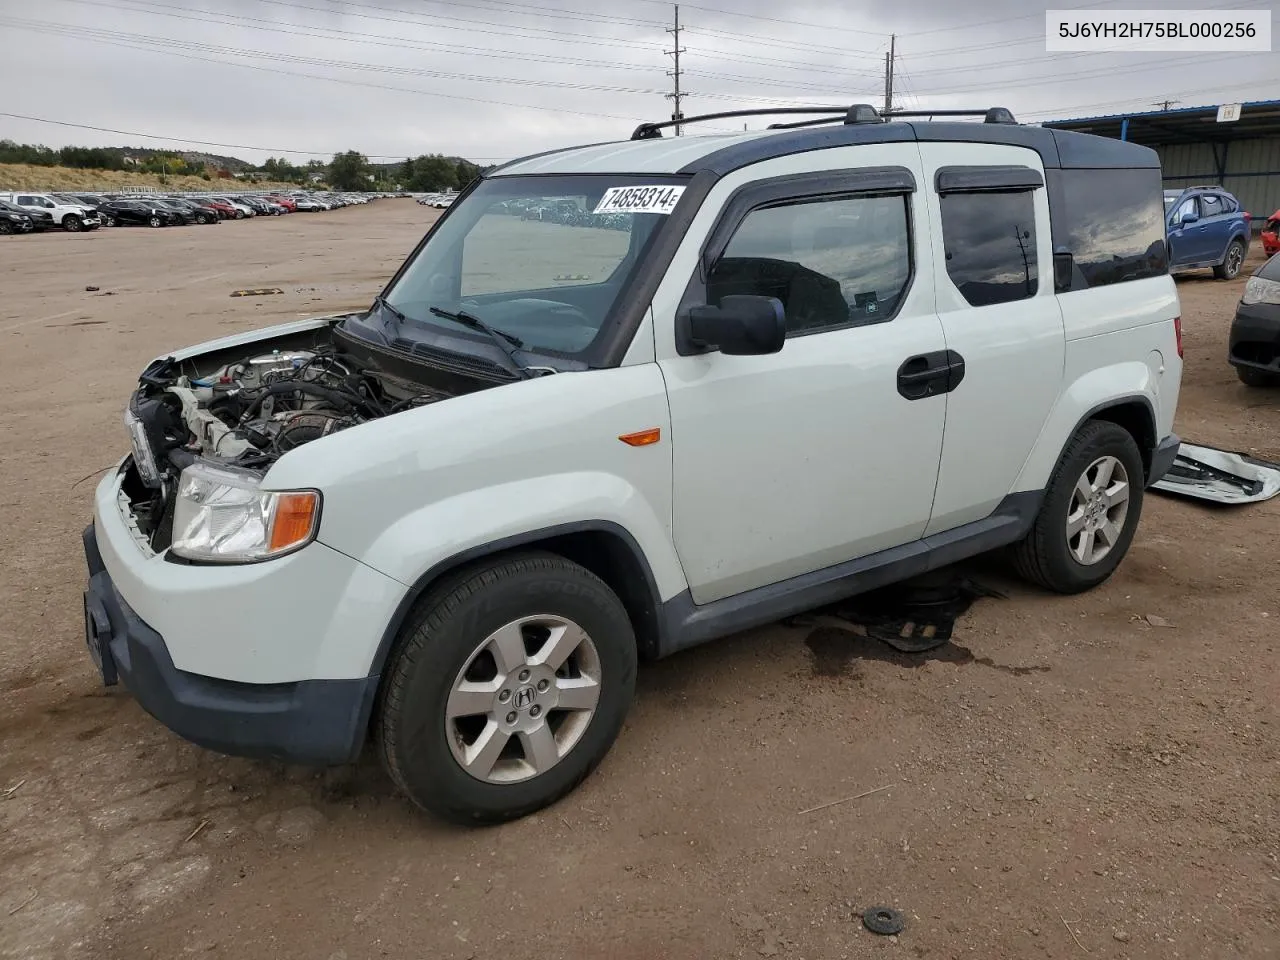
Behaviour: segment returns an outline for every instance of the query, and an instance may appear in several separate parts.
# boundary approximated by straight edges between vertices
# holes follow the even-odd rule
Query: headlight
[[[1280,282],[1267,279],[1257,276],[1253,276],[1247,282],[1242,298],[1242,303],[1247,305],[1260,303],[1273,304],[1280,304]]]
[[[143,422],[127,408],[124,414],[124,421],[130,435],[134,461],[143,483],[150,488],[158,487],[160,483],[159,471]]]
[[[315,538],[320,514],[320,494],[316,491],[262,491],[255,475],[244,471],[198,463],[186,468],[181,474],[174,511],[172,550],[185,558],[215,562],[240,563],[269,559],[297,550]]]

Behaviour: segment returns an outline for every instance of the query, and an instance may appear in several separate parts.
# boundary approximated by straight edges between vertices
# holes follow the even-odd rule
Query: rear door
[[[1035,151],[1019,147],[960,143],[924,143],[920,144],[929,209],[929,235],[932,239],[935,301],[948,351],[964,360],[964,376],[946,397],[946,428],[935,499],[926,536],[989,516],[1012,488],[1057,399],[1063,377],[1065,341],[1062,317],[1053,288],[1049,213],[1042,161]]]
[[[1228,209],[1223,197],[1213,193],[1201,194],[1201,222],[1197,225],[1203,240],[1203,260],[1221,260],[1225,254],[1226,246],[1232,238],[1234,218]]]

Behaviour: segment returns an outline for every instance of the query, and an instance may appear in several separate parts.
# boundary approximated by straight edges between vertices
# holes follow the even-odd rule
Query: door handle
[[[965,363],[962,356],[950,349],[910,357],[901,364],[897,372],[897,389],[900,395],[908,400],[919,400],[949,392],[955,389],[963,379],[965,372]]]

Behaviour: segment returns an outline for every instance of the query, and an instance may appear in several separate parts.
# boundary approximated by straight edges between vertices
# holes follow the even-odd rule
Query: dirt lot
[[[431,213],[405,200],[365,208],[174,231],[121,230],[0,240],[0,437],[0,583],[0,958],[175,958],[700,958],[743,957],[1220,958],[1280,956],[1280,673],[1276,671],[1280,502],[1222,511],[1151,496],[1131,555],[1106,587],[1076,599],[1049,597],[1009,580],[998,565],[979,565],[975,574],[1010,597],[977,602],[939,657],[905,657],[857,636],[772,625],[642,669],[636,704],[618,746],[580,790],[544,814],[500,828],[465,832],[423,818],[396,796],[375,764],[323,774],[215,756],[176,740],[122,693],[98,686],[81,640],[81,542],[95,476],[125,449],[120,408],[142,363],[169,348],[256,325],[366,304],[423,231]],[[1182,282],[1188,364],[1178,428],[1184,437],[1280,460],[1280,395],[1246,391],[1224,361],[1227,326],[1242,283]],[[895,941],[867,934],[852,913],[874,903],[902,908],[909,925]],[[283,296],[230,299],[233,288],[280,286]],[[810,814],[806,808],[888,785],[889,789]],[[1153,613],[1173,624],[1158,629],[1136,619]]]

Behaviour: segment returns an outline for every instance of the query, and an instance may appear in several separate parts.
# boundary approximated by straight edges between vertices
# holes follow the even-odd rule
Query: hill
[[[214,178],[206,181],[203,177],[170,175],[162,183],[160,175],[129,171],[100,170],[23,164],[0,164],[0,190],[67,191],[107,192],[129,186],[144,186],[177,191],[203,191],[223,189],[230,191],[250,189],[297,189],[297,183],[270,182],[250,183],[234,179]]]

